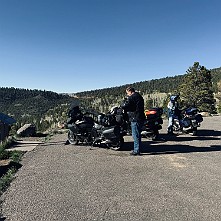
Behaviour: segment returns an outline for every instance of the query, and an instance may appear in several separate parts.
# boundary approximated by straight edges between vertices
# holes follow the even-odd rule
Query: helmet
[[[177,101],[177,100],[179,96],[180,95],[171,95],[170,97],[170,101],[173,102]]]

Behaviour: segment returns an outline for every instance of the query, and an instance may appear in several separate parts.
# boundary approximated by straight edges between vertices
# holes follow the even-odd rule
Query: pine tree
[[[218,92],[216,96],[219,101],[218,102],[217,108],[219,113],[221,113],[221,79],[217,84],[217,92]]]
[[[211,113],[215,113],[215,101],[212,89],[211,72],[203,66],[200,65],[199,62],[195,62],[194,65],[187,70],[186,75],[184,75],[183,84],[181,84],[179,88],[181,101],[181,105],[184,107],[196,107],[201,111],[205,111]]]

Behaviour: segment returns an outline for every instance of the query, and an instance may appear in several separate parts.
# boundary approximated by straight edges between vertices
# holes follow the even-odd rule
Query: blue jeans
[[[143,124],[144,123],[138,122],[131,122],[132,138],[133,136],[134,144],[134,153],[140,153],[141,147],[141,131]]]
[[[171,116],[168,118],[168,132],[171,133],[173,132],[172,128],[173,124],[173,118],[175,117]]]
[[[179,123],[181,127],[182,126],[182,122],[179,118],[178,116],[169,116],[168,121],[168,131],[167,129],[168,133],[173,133],[173,127],[174,119],[179,119]]]

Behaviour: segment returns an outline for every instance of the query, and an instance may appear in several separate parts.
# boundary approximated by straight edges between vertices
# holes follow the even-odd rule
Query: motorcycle
[[[80,143],[93,146],[99,145],[100,146],[104,145],[109,148],[115,150],[119,150],[123,147],[124,141],[123,135],[127,135],[126,134],[124,126],[123,112],[119,108],[115,108],[111,113],[103,114],[99,114],[89,113],[83,114],[77,110],[73,110],[69,111],[69,117],[67,124],[68,130],[69,128],[68,135],[68,142],[71,144],[77,145]]]
[[[185,110],[184,109],[184,114],[181,114],[181,118],[180,119],[177,117],[173,119],[173,123],[172,130],[175,131],[185,133],[189,133],[193,135],[193,136],[197,135],[197,128],[200,127],[201,123],[203,120],[203,119],[202,115],[198,113],[198,109],[194,107],[193,108],[189,108]]]
[[[146,111],[145,112],[146,119],[142,128],[141,135],[146,138],[150,138],[153,140],[157,140],[159,135],[159,130],[163,129],[162,128],[163,120],[162,118],[163,110],[162,108],[153,108]]]
[[[99,114],[97,118],[97,122],[94,124],[92,132],[93,141],[92,146],[96,146],[97,145],[101,146],[103,145],[113,150],[119,150],[123,147],[124,143],[124,136],[126,135],[125,122],[123,114],[123,112],[120,108],[116,107],[115,108],[111,113],[103,114]]]
[[[94,123],[93,118],[88,116],[84,116],[83,115],[82,120],[78,120],[72,123],[68,123],[67,125],[69,130],[68,133],[68,140],[70,144],[78,145],[80,143],[89,145],[93,142],[91,134]]]

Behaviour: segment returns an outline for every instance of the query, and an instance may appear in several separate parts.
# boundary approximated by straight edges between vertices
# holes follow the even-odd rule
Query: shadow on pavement
[[[221,145],[213,145],[209,147],[198,147],[187,145],[186,146],[185,141],[198,140],[200,141],[221,140],[220,136],[221,132],[220,131],[210,130],[200,130],[197,132],[199,132],[197,136],[193,136],[189,135],[185,136],[163,134],[160,134],[159,139],[156,141],[149,140],[144,138],[142,138],[142,144],[143,148],[141,152],[144,155],[169,154],[182,153],[200,152],[204,152],[221,151]],[[131,140],[130,142],[126,142],[122,151],[129,151],[133,150],[133,146],[134,144]],[[175,144],[167,144],[167,141],[170,141],[179,142]],[[180,142],[184,142],[183,144],[179,143]]]
[[[182,133],[178,134],[175,134],[177,133],[171,135],[165,134],[160,134],[159,140],[161,139],[167,141],[174,141],[178,142],[189,141],[196,140],[200,141],[207,140],[205,141],[214,140],[220,140],[221,132],[221,131],[209,130],[198,130],[196,136],[192,136],[189,134]]]
[[[213,130],[205,130],[201,129],[203,130],[198,130],[197,132],[199,136],[221,136],[221,131]]]
[[[145,154],[151,155],[166,154],[184,153],[202,152],[206,152],[221,151],[221,146],[203,147],[196,147],[188,145],[168,145],[152,146],[150,145],[147,147],[148,146],[144,146],[142,153]]]

